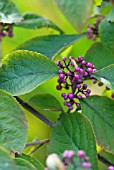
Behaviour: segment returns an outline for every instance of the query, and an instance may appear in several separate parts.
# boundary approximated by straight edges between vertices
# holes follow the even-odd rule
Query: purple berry
[[[76,74],[75,73],[74,77],[77,81],[80,77],[80,75]]]
[[[66,61],[66,57],[63,57],[62,60],[65,61]]]
[[[91,26],[92,25],[88,24],[88,28],[91,28]]]
[[[68,158],[71,160],[72,160],[75,154],[75,152],[71,150],[69,150]]]
[[[58,73],[61,74],[64,72],[61,70],[59,70]]]
[[[93,70],[92,68],[88,68],[87,70],[90,74],[91,72],[92,74]]]
[[[68,102],[67,105],[69,108],[71,105],[71,103]]]
[[[60,62],[58,59],[56,62],[57,67],[58,65],[59,67]]]
[[[64,79],[65,75],[64,74],[60,74],[59,77],[60,79]]]
[[[77,97],[79,100],[83,98],[81,97],[83,96],[79,95]]]
[[[62,83],[62,80],[60,79],[58,79],[58,83]]]
[[[91,90],[89,89],[87,89],[87,93],[90,94],[91,92]]]
[[[93,69],[93,72],[97,72],[97,69]]]
[[[66,95],[67,94],[63,93],[60,95],[64,98]]]
[[[94,35],[92,38],[93,41],[96,41],[96,37]]]
[[[83,83],[83,80],[82,79],[78,79],[78,83]]]
[[[67,101],[68,97],[66,95],[63,97],[65,101],[66,99]]]
[[[11,38],[14,36],[13,33],[9,33],[8,36]]]
[[[86,156],[85,155],[84,159],[87,163],[89,160],[90,159]]]
[[[87,62],[84,60],[82,62],[82,66],[85,66]]]
[[[78,157],[83,158],[85,157],[85,152],[83,150],[79,150],[77,154]]]
[[[97,79],[93,79],[93,84],[96,84],[97,83]]]
[[[108,170],[114,170],[114,166],[110,166],[109,165]]]
[[[82,87],[80,86],[82,85],[78,84],[77,83],[76,88],[80,89]]]
[[[112,93],[111,97],[114,98],[114,93]]]
[[[83,84],[83,89],[87,89],[87,84]]]
[[[69,108],[70,111],[74,109],[73,108],[71,105]]]
[[[78,57],[76,60],[76,63],[80,62],[79,61]]]
[[[91,34],[92,33],[92,29],[90,28],[88,28],[87,31],[88,34]]]
[[[76,103],[76,106],[79,107],[80,107],[80,103]]]
[[[71,56],[68,58],[71,60],[74,58]]]
[[[87,77],[88,76],[88,72],[84,72],[84,76]]]
[[[63,78],[62,83],[65,84],[66,82],[65,78],[64,80]]]
[[[69,150],[65,150],[62,156],[64,160],[65,159],[68,158],[69,152]]]
[[[86,98],[90,97],[90,95],[91,94],[87,93],[85,94]]]
[[[84,74],[85,71],[82,69],[81,68],[79,72],[81,73],[79,74]]]
[[[88,63],[87,64],[88,69],[89,68],[93,68],[93,64],[90,62]]]
[[[56,88],[57,90],[61,90],[62,88],[62,86],[61,85],[57,85]]]
[[[73,85],[75,81],[74,80],[70,80]]]
[[[2,31],[1,34],[2,37],[6,36],[6,31]]]
[[[68,98],[72,100],[74,98],[74,94],[73,93],[69,93],[68,96]]]
[[[82,55],[81,57],[80,55],[78,58],[79,61],[82,61],[83,59]]]
[[[91,163],[89,162],[83,162],[81,165],[83,169],[90,168],[92,167]]]
[[[79,72],[80,71],[80,67],[75,67],[74,71],[75,69],[75,72]]]
[[[72,74],[69,70],[67,73],[68,76],[71,76]]]

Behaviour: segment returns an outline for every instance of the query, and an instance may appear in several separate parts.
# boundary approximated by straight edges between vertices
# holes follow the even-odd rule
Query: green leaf
[[[61,11],[74,27],[78,32],[82,32],[81,31],[85,25],[86,23],[89,18],[90,14],[92,10],[93,2],[93,0],[61,0],[63,1],[58,0],[54,0],[56,3],[58,7]]]
[[[14,161],[10,156],[6,150],[0,147],[0,170],[16,170],[15,162]]]
[[[32,105],[33,106],[38,107],[46,111],[47,110],[48,111],[49,110],[57,112],[58,111],[62,111],[61,105],[60,104],[58,100],[53,96],[49,94],[40,94],[38,95],[37,95],[29,99],[28,103]]]
[[[64,150],[73,150],[77,153],[78,150],[85,150],[87,156],[89,156],[91,163],[92,161],[93,169],[96,170],[98,169],[97,161],[97,157],[95,140],[93,131],[90,123],[86,117],[80,113],[76,112],[69,115],[67,114],[62,114],[61,118],[54,126],[52,130],[52,132],[50,142],[48,146],[48,152],[51,153],[56,153],[59,155],[61,155],[62,154]],[[75,159],[78,161],[78,158]]]
[[[10,23],[8,24],[19,22],[23,19],[14,3],[13,3],[9,0],[0,0],[0,22],[6,23]]]
[[[110,12],[108,16],[106,17],[107,21],[114,22],[114,7]]]
[[[34,165],[34,167],[38,170],[43,170],[44,169],[43,165],[39,164],[41,163],[37,161],[39,160],[36,160],[32,157],[25,154],[21,154],[20,156],[20,154],[16,154],[16,157],[21,158],[24,160],[26,160],[30,162],[30,163]]]
[[[9,151],[13,150],[17,150],[22,151],[24,148],[27,138],[27,131],[28,133],[27,126],[27,121],[25,117],[24,113],[21,107],[15,99],[9,94],[1,90],[0,91],[0,144],[4,147],[8,149]]]
[[[89,62],[92,62],[95,66],[97,70],[98,70],[110,65],[110,64],[114,63],[114,55],[110,54],[110,50],[109,52],[101,43],[96,43],[92,45],[85,55],[84,59]]]
[[[110,22],[106,20],[108,19],[103,19],[99,26],[99,35],[102,43],[113,55],[114,53],[114,37],[113,39],[114,35],[114,22]]]
[[[114,120],[114,101],[106,97],[95,96],[91,96],[91,97],[87,99],[83,99],[81,103],[82,112],[86,115],[91,122],[93,126],[93,127],[96,137],[98,144],[99,145],[104,149],[114,154]]]
[[[0,88],[9,92],[13,95],[18,95],[26,93],[32,90],[37,86],[43,82],[58,75],[58,72],[59,68],[50,60],[43,55],[33,52],[21,50],[17,50],[9,54],[4,57],[2,66],[0,69]]]
[[[103,83],[108,87],[113,90],[114,90],[114,64],[110,65],[109,66],[102,69],[95,73],[93,76]]]
[[[18,47],[17,49],[35,51],[33,52],[38,52],[45,55],[46,56],[51,59],[54,58],[55,53],[57,57],[57,55],[58,55],[68,47],[75,42],[81,38],[85,36],[85,34],[79,35],[75,35],[75,34],[73,35],[55,35],[41,36],[34,38],[26,42]]]
[[[15,26],[20,27],[31,29],[38,29],[43,27],[52,28],[60,32],[61,33],[63,33],[63,31],[57,26],[52,22],[46,18],[41,16],[37,14],[31,13],[25,13],[21,16],[24,18],[20,23],[16,23]]]
[[[37,170],[33,164],[32,164],[28,161],[21,158],[16,158],[14,159],[16,164],[16,169],[19,170]]]

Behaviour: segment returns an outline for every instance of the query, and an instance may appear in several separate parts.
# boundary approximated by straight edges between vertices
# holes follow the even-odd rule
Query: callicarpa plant
[[[34,0],[26,5],[26,2],[21,0],[14,1],[6,0],[0,0],[0,170],[84,170],[114,170],[114,1],[112,0],[52,0],[41,0]],[[19,11],[24,11],[24,7],[30,11],[21,14]],[[42,15],[37,14],[42,12]]]

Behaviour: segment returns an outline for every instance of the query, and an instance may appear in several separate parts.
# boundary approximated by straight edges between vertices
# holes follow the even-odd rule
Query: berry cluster
[[[91,169],[92,165],[89,161],[89,158],[86,156],[84,151],[83,150],[79,150],[77,153],[77,155],[79,159],[79,163],[76,163],[74,160],[75,152],[71,150],[66,150],[65,152],[64,150],[63,156],[62,154],[64,166],[67,167],[69,167],[67,166],[71,163],[73,165],[73,169],[76,169],[80,167],[80,168],[85,169]]]
[[[13,36],[13,27],[11,25],[3,23],[1,23],[0,26],[0,39],[1,41],[2,37],[9,36],[11,39]]]
[[[90,95],[91,91],[90,88],[89,90],[87,84],[83,84],[84,80],[91,79],[92,79],[94,84],[95,83],[98,81],[96,79],[92,77],[92,73],[97,72],[97,71],[94,66],[91,62],[87,62],[82,58],[84,57],[80,56],[75,60],[74,59],[71,55],[69,58],[70,59],[67,63],[66,57],[62,58],[63,62],[63,64],[59,61],[60,60],[56,61],[56,65],[60,67],[61,68],[58,73],[59,73],[58,84],[56,87],[57,90],[61,90],[63,88],[72,90],[71,91],[71,92],[67,94],[63,93],[61,95],[63,98],[65,102],[64,101],[64,105],[68,107],[70,112],[70,110],[73,110],[73,105],[76,105],[77,108],[81,107],[79,102],[82,98],[82,96],[85,96],[87,99]]]
[[[47,166],[48,168],[43,169],[46,170],[52,170],[57,169],[59,170],[59,167],[63,167],[60,169],[65,170],[67,170],[70,164],[70,167],[72,164],[72,169],[75,170],[79,168],[82,169],[87,169],[92,170],[92,165],[89,161],[89,158],[86,156],[84,151],[83,150],[79,150],[77,154],[77,156],[74,151],[70,150],[65,150],[62,156],[62,161],[60,160],[56,154],[49,155],[46,161]],[[77,162],[76,162],[74,158],[77,157],[78,157]]]
[[[99,25],[101,21],[101,18],[97,18],[96,21],[95,21],[93,26],[89,24],[88,26],[87,33],[87,38],[89,39],[93,39],[91,40],[96,41],[96,39],[99,35],[98,30]]]

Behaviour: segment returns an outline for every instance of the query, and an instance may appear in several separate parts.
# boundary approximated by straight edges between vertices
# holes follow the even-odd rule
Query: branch
[[[44,140],[32,142],[27,143],[25,146],[34,146],[35,145],[48,143],[50,140],[48,139],[46,139]]]
[[[16,96],[15,95],[16,100],[26,109],[30,112],[35,116],[45,123],[46,124],[51,127],[53,126],[53,123],[41,114],[29,105],[25,102]]]
[[[41,144],[35,148],[29,153],[27,154],[30,155],[32,154],[39,149],[43,144]]]
[[[98,156],[99,161],[100,161],[108,166],[114,166],[114,164],[112,163],[108,160],[99,154],[97,154]]]

